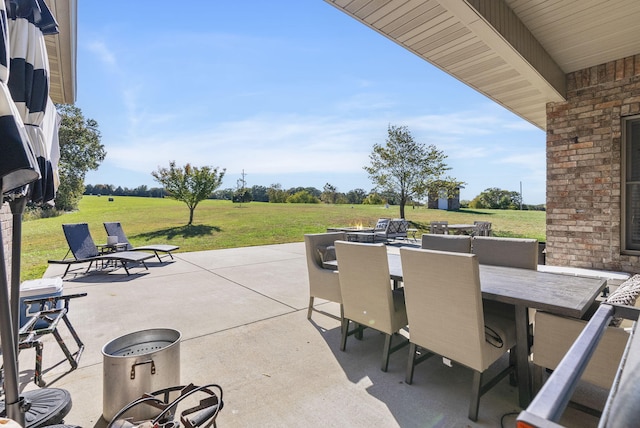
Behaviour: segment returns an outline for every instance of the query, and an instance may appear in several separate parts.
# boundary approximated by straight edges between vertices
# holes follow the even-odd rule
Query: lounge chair
[[[118,236],[118,243],[126,243],[126,251],[152,251],[161,263],[162,261],[161,256],[157,253],[165,253],[164,257],[169,256],[173,259],[171,252],[179,249],[179,246],[166,244],[154,244],[135,247],[130,243],[125,233],[124,232],[120,222],[103,222],[105,229],[108,236]]]
[[[53,264],[66,264],[67,266],[62,278],[67,274],[72,264],[85,263],[90,263],[85,273],[89,271],[94,262],[105,262],[112,261],[121,265],[125,270],[128,276],[130,274],[126,263],[137,264],[141,264],[148,269],[144,261],[155,256],[154,254],[141,252],[125,251],[119,251],[108,253],[100,253],[91,236],[87,223],[79,223],[75,224],[63,224],[62,226],[69,248],[63,260],[49,260],[48,263]],[[70,252],[74,258],[67,258]]]

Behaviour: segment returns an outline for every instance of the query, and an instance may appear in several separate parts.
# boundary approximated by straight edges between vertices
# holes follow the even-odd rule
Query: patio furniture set
[[[129,265],[140,265],[147,269],[146,261],[155,257],[162,263],[162,258],[159,253],[165,253],[163,256],[173,258],[172,251],[178,250],[180,246],[164,244],[157,244],[135,247],[130,243],[119,222],[105,222],[104,226],[108,236],[108,242],[96,245],[92,237],[87,223],[63,224],[62,228],[69,248],[64,258],[60,260],[47,260],[51,264],[62,264],[67,265],[62,278],[66,276],[71,266],[76,264],[89,263],[85,273],[88,273],[92,266],[101,264],[101,268],[117,266],[121,266],[129,276]]]
[[[409,233],[416,242],[416,234],[418,230],[414,228],[408,228],[409,224],[406,220],[402,219],[380,218],[374,227],[370,228],[352,227],[327,228],[327,232],[345,232],[347,240],[353,242],[366,242],[370,243],[383,242],[387,242],[398,239],[407,239]]]
[[[472,224],[449,224],[448,221],[432,221],[430,224],[430,233],[435,234],[452,234],[459,235],[459,234],[475,236],[492,236],[492,223],[484,221],[476,221]]]
[[[405,240],[410,238],[413,242],[417,242],[417,237],[418,229],[414,228],[409,228],[409,223],[404,219],[400,219],[380,218],[374,227],[333,227],[327,228],[327,232],[346,232],[346,241],[355,242],[375,243],[380,242],[387,243],[393,240],[401,239]],[[446,221],[434,221],[430,223],[430,233],[437,234],[469,235],[474,236],[492,236],[491,222],[480,221],[476,221],[472,224],[450,224]]]
[[[361,338],[363,328],[375,328],[386,335],[381,368],[386,372],[391,354],[409,343],[409,354],[405,382],[412,383],[416,364],[436,354],[448,364],[454,362],[474,370],[468,418],[477,420],[480,396],[509,373],[512,384],[517,382],[520,407],[527,408],[540,384],[543,368],[554,369],[589,316],[600,302],[597,300],[608,283],[603,279],[537,271],[538,240],[465,235],[423,234],[420,248],[401,247],[398,254],[389,253],[384,245],[348,242],[346,232],[305,235],[305,241],[310,290],[308,318],[313,314],[315,297],[340,303],[341,350],[345,350],[347,337],[351,335]],[[607,388],[611,386],[628,334],[622,329],[611,326],[604,344],[598,349],[597,364],[588,367],[585,380]],[[640,291],[640,276],[627,281],[608,297],[607,302],[623,300],[632,306]],[[482,375],[508,351],[509,362],[493,379],[485,380]],[[407,338],[394,345],[391,340],[401,331]],[[531,355],[534,366],[534,380],[529,366]],[[408,324],[410,331],[403,331]]]

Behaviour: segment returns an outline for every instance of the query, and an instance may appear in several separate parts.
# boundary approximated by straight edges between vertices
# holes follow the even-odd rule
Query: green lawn
[[[106,243],[106,235],[102,223],[106,221],[120,221],[133,245],[142,245],[148,243],[172,243],[181,247],[179,251],[184,252],[302,241],[305,233],[323,232],[329,227],[358,225],[373,226],[380,217],[399,217],[399,210],[397,206],[344,205],[306,204],[274,204],[253,202],[239,205],[229,201],[209,200],[203,201],[197,208],[194,215],[194,225],[187,227],[188,211],[185,204],[169,199],[126,197],[114,197],[114,202],[109,202],[109,197],[85,196],[80,203],[80,210],[57,217],[23,222],[22,255],[22,280],[40,278],[47,267],[47,259],[63,259],[68,248],[61,227],[63,223],[87,222],[96,243]],[[455,212],[406,207],[406,219],[422,232],[427,232],[430,221],[445,220],[451,223],[471,223],[475,220],[491,221],[495,236],[528,237],[545,241],[545,212],[537,211],[475,210],[465,209]]]

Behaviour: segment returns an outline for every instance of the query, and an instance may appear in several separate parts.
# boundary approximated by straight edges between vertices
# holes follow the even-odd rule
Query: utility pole
[[[523,202],[522,185],[522,181],[520,181],[520,210],[524,209],[523,208]]]

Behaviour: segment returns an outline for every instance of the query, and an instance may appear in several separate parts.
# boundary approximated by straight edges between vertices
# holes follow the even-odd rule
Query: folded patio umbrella
[[[4,245],[0,245],[0,339],[2,344],[5,382],[5,404],[8,417],[25,426],[25,415],[21,410],[21,399],[18,389],[18,366],[17,357],[21,237],[21,219],[28,194],[37,202],[46,202],[54,198],[55,192],[50,156],[52,152],[40,127],[48,101],[49,85],[48,60],[43,33],[50,34],[57,32],[57,24],[43,0],[9,0],[0,2],[0,153],[0,197],[4,200],[8,191],[12,194],[8,197],[13,215],[13,225],[11,283],[9,288]]]
[[[44,35],[57,33],[57,24],[43,0],[10,0],[8,14],[10,71],[8,85],[12,98],[25,125],[32,149],[37,159],[41,178],[32,185],[31,201],[45,203],[54,199],[55,191],[51,158],[52,146],[51,135],[48,142],[42,128],[43,122],[48,104],[49,96],[49,64]]]

